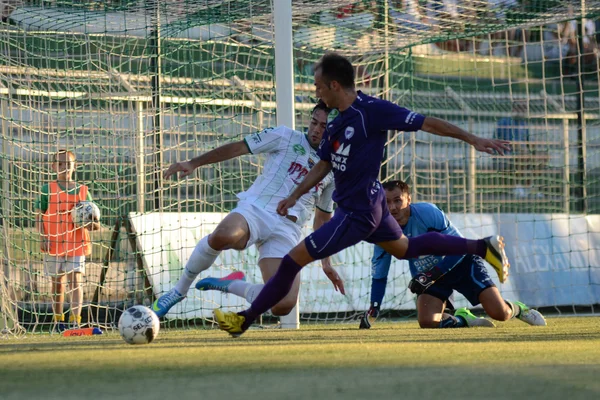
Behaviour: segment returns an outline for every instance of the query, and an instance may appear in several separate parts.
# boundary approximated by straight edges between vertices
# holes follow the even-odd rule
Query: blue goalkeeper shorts
[[[479,256],[466,255],[460,263],[426,290],[422,293],[433,296],[445,302],[448,301],[454,290],[460,293],[474,306],[480,304],[479,296],[483,290],[495,286],[490,276],[483,260]]]

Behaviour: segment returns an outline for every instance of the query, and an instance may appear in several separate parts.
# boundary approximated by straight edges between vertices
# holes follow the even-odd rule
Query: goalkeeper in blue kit
[[[419,325],[423,328],[446,328],[480,326],[493,327],[493,322],[484,318],[477,318],[466,308],[456,309],[453,316],[443,311],[450,306],[449,299],[455,289],[473,305],[481,304],[488,315],[497,321],[505,321],[515,317],[531,325],[547,325],[544,317],[536,310],[530,309],[521,302],[504,300],[491,279],[481,257],[474,255],[448,256],[437,256],[432,255],[408,259],[412,278],[409,289],[417,294],[417,308]],[[391,214],[399,224],[407,237],[413,237],[429,232],[437,232],[448,235],[462,236],[438,207],[433,204],[424,202],[411,204],[411,198],[408,185],[400,180],[384,183],[387,204]],[[375,244],[372,265],[371,307],[361,318],[360,329],[368,329],[379,314],[385,291],[392,256]]]

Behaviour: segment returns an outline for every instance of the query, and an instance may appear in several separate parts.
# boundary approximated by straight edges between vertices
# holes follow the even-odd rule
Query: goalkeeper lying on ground
[[[447,306],[452,307],[448,300],[455,289],[473,305],[481,304],[488,315],[497,321],[505,321],[515,317],[531,325],[546,325],[545,319],[538,311],[530,309],[521,302],[504,300],[489,276],[483,261],[480,257],[472,255],[463,256],[426,256],[409,260],[410,271],[413,278],[410,287],[411,291],[418,294],[417,303],[418,322],[421,328],[448,328],[478,326],[494,327],[493,322],[484,318],[477,318],[466,308],[457,309],[453,316],[444,312]],[[407,236],[416,236],[433,231],[449,235],[462,236],[442,211],[431,203],[418,203],[412,204],[408,185],[400,180],[384,183],[388,208]],[[367,330],[378,315],[384,295],[392,256],[375,244],[372,263],[371,307],[361,319],[360,328]],[[504,276],[499,278],[503,282],[508,277]]]

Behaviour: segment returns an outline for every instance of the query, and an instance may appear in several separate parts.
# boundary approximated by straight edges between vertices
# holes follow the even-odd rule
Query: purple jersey
[[[378,180],[384,148],[387,139],[386,130],[416,131],[421,128],[425,117],[409,110],[387,101],[368,96],[359,91],[356,99],[348,109],[342,112],[335,109],[330,112],[326,131],[320,145],[318,153],[321,159],[332,164],[335,181],[335,191],[332,199],[341,207],[347,210],[362,212],[372,210],[376,205],[381,186]]]

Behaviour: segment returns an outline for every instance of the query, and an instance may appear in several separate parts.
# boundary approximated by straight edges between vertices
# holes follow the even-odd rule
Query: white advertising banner
[[[494,271],[490,268],[490,274],[506,298],[520,300],[533,307],[600,304],[600,215],[582,216],[555,214],[449,214],[450,219],[466,238],[478,238],[498,234],[505,236],[506,251],[511,263],[510,277],[507,283],[500,285]],[[213,231],[226,214],[222,213],[131,213],[130,217],[149,279],[155,294],[159,295],[172,288],[179,278],[183,268],[198,241]],[[300,302],[300,313],[329,313],[365,310],[369,304],[372,245],[363,242],[334,256],[333,263],[345,282],[346,296],[334,291],[333,287],[321,270],[319,263],[314,263],[303,269]],[[186,299],[171,310],[167,316],[173,318],[194,318],[211,316],[212,309],[220,306],[241,309],[247,305],[244,299],[214,291],[199,292],[192,286]],[[225,276],[233,270],[241,270],[258,283],[262,283],[257,265],[257,250],[253,247],[241,252],[230,250],[222,252],[211,269],[201,274],[200,278],[208,276]],[[383,308],[392,309],[415,309],[414,295],[406,289],[410,278],[406,261],[393,260]],[[453,299],[456,306],[469,306],[464,298],[458,294]],[[311,232],[307,226],[305,233]]]

